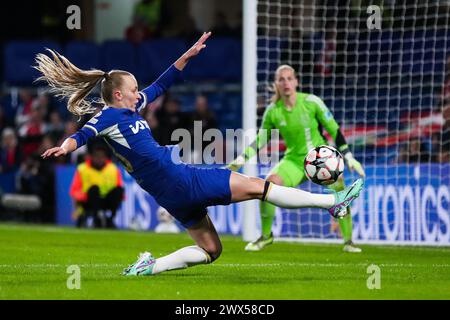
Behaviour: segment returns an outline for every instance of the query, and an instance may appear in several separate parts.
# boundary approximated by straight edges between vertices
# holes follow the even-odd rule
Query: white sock
[[[204,250],[197,246],[189,246],[178,250],[166,256],[156,259],[156,261],[151,274],[156,274],[162,272],[172,270],[185,268],[196,265],[201,264],[206,264],[211,262],[211,258]]]
[[[331,194],[315,194],[305,191],[298,189],[281,186],[271,183],[271,186],[267,193],[266,200],[271,203],[277,206],[285,208],[319,207],[320,208],[328,209],[335,204],[335,196]]]

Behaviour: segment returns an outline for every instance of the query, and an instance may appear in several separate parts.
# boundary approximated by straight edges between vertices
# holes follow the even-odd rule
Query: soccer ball
[[[322,145],[310,150],[304,160],[304,167],[305,173],[308,179],[313,182],[320,185],[329,185],[337,181],[338,178],[344,170],[344,161],[343,157],[339,151],[333,147],[325,145]]]

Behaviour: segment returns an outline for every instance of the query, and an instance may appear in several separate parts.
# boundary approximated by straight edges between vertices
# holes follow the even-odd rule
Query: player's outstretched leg
[[[364,179],[358,179],[349,186],[340,191],[334,193],[336,200],[335,204],[328,210],[333,217],[342,219],[346,216],[348,212],[347,210],[352,202],[358,197],[362,189],[364,184]]]
[[[154,275],[166,271],[181,269],[200,264],[208,264],[215,260],[220,256],[222,249],[221,243],[217,233],[209,217],[206,215],[201,221],[192,227],[188,228],[188,232],[198,245],[185,247],[163,257],[157,259],[153,257],[151,253],[147,252],[141,254],[136,262],[125,269],[122,274],[129,276],[139,276]]]
[[[326,209],[333,217],[338,218],[344,217],[346,213],[346,208],[351,204],[353,200],[357,198],[365,182],[361,179],[356,180],[352,185],[339,192],[332,194],[316,194],[294,188],[279,186],[259,178],[250,177],[234,172],[233,172],[230,179],[230,185],[232,196],[232,202],[237,202],[255,199],[260,199],[271,203],[277,206],[285,208],[295,208],[314,207]]]

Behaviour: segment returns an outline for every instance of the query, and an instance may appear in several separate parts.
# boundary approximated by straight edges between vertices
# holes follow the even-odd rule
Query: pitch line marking
[[[271,263],[227,264],[217,264],[219,263],[210,265],[216,267],[274,267],[285,266],[308,267],[347,267],[351,266],[355,267],[367,267],[371,263],[299,263]],[[377,266],[384,267],[416,268],[426,268],[433,267],[450,268],[450,264],[415,264],[393,263],[381,263]],[[66,267],[71,264],[0,264],[0,268],[61,268]],[[96,263],[98,264],[76,264],[80,267],[87,268],[125,267],[126,267],[126,263],[120,264]]]

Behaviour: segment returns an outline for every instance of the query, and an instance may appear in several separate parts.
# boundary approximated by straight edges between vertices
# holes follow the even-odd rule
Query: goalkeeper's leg
[[[266,201],[260,201],[259,205],[261,222],[261,236],[254,241],[247,244],[245,248],[246,251],[258,251],[273,243],[273,238],[272,227],[276,212],[276,206]],[[266,180],[271,182],[277,185],[291,187],[298,185],[304,177],[304,171],[293,162],[285,158],[283,158],[270,172],[267,177]]]
[[[344,242],[344,251],[347,252],[358,253],[362,251],[361,249],[355,246],[352,240],[352,220],[351,211],[350,207],[347,207],[347,215],[340,219],[335,219],[338,221],[341,232]],[[330,188],[337,192],[344,190],[345,184],[342,174],[336,183],[330,186]]]
[[[276,206],[268,202],[264,201],[260,201],[259,203],[261,223],[261,236],[254,241],[248,243],[245,248],[246,251],[258,251],[269,245],[273,243],[273,238],[272,227],[275,216],[276,210]],[[275,182],[280,179],[277,175],[269,176],[267,180],[282,186],[282,181],[278,181],[279,183]]]

